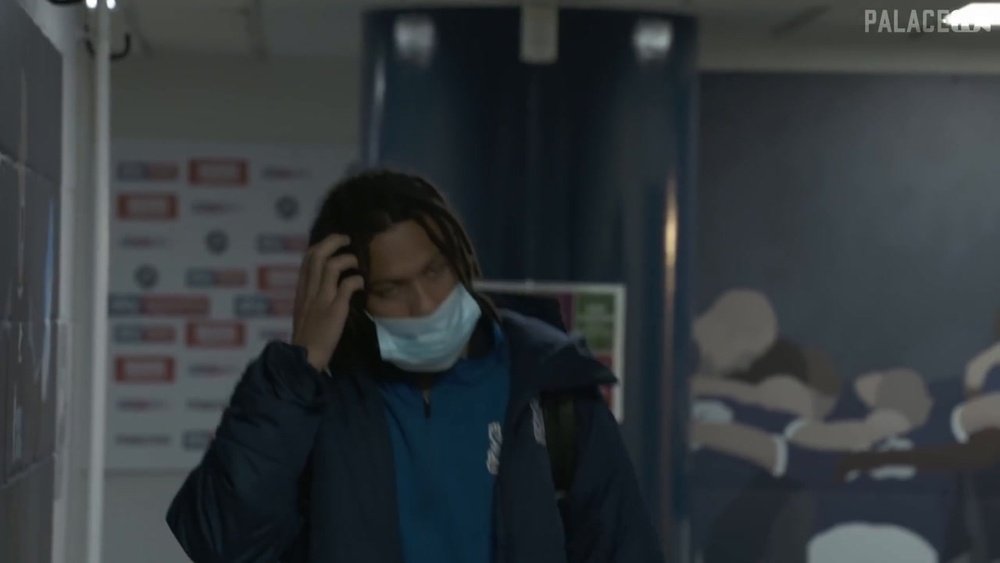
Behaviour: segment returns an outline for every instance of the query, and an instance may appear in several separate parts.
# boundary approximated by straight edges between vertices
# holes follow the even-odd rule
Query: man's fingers
[[[335,311],[346,313],[350,305],[351,297],[357,292],[363,289],[365,283],[361,275],[353,275],[344,279],[340,284],[336,296],[333,301],[333,307]]]
[[[344,254],[327,260],[323,268],[323,272],[317,297],[319,303],[327,304],[332,302],[339,295],[339,288],[342,274],[349,269],[358,267],[358,258],[352,254]]]
[[[294,310],[296,314],[302,309],[307,297],[307,288],[309,276],[309,263],[310,255],[308,250],[303,256],[299,269],[296,287],[294,306]]]
[[[303,261],[303,271],[300,275],[305,276],[305,295],[314,296],[319,292],[325,266],[330,257],[335,253],[349,244],[351,240],[346,235],[332,234],[309,249]]]

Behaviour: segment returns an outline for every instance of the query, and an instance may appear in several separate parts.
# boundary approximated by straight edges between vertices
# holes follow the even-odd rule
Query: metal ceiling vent
[[[430,17],[420,14],[409,14],[400,16],[395,20],[393,33],[396,51],[400,58],[420,66],[427,66],[432,60],[436,45],[435,27]]]
[[[666,59],[673,42],[673,27],[670,21],[659,19],[645,19],[637,22],[633,33],[633,46],[640,62],[652,62]]]
[[[521,11],[520,60],[527,64],[547,65],[556,63],[558,59],[558,7],[553,4],[535,4],[523,4]]]

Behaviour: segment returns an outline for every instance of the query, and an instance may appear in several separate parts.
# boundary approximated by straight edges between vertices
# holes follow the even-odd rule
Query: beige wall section
[[[282,143],[329,144],[357,146],[360,100],[359,61],[322,58],[277,59],[265,62],[233,57],[165,58],[144,58],[136,56],[114,64],[112,80],[113,92],[112,129],[114,138]]]
[[[360,70],[358,61],[323,58],[276,59],[265,63],[231,57],[159,58],[135,56],[112,65],[112,138],[275,144],[325,144],[350,147],[359,146]],[[105,563],[178,563],[188,561],[163,521],[169,503],[186,475],[182,472],[112,472],[107,472],[105,496],[104,555]]]

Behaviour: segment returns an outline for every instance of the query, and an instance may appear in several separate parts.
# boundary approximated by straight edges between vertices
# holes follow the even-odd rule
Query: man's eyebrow
[[[402,277],[400,278],[395,278],[375,279],[369,280],[369,285],[373,286],[383,284],[388,284],[405,283],[409,281],[409,278]],[[439,251],[435,254],[421,266],[420,271],[424,271],[436,262],[442,260],[446,260],[444,253],[439,250]]]

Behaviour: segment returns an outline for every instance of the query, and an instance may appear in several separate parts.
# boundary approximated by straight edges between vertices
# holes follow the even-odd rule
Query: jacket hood
[[[611,371],[590,353],[582,336],[568,334],[542,321],[507,310],[500,310],[501,326],[510,348],[512,380],[512,400],[519,391],[532,394],[540,392],[567,391],[617,383],[617,379]]]

